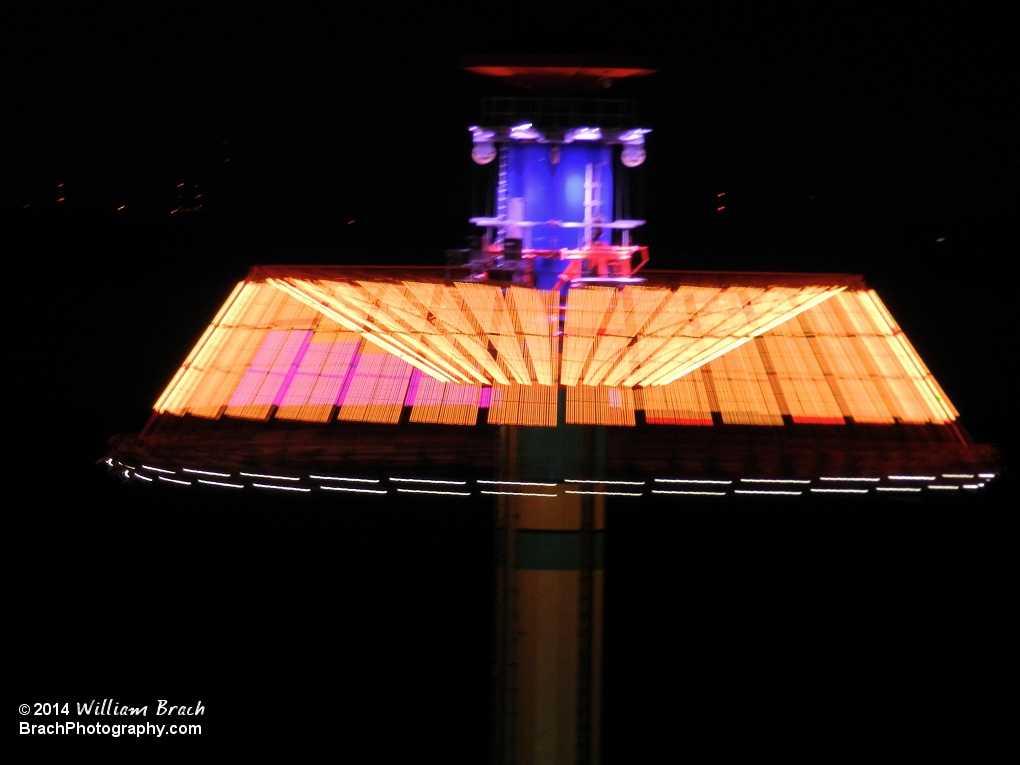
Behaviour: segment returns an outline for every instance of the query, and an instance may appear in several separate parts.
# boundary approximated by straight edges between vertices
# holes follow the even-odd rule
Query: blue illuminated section
[[[596,210],[605,223],[613,220],[613,180],[612,151],[611,146],[579,142],[554,147],[544,144],[507,144],[507,199],[523,199],[522,220],[539,221],[583,222],[585,218],[585,179],[587,166],[592,165],[600,187],[595,193],[601,204]],[[583,246],[584,229],[539,225],[522,234],[528,247],[538,250],[553,250]],[[608,230],[604,235],[606,244],[610,244]]]

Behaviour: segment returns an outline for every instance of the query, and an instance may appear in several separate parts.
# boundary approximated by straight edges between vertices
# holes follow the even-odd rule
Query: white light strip
[[[726,492],[698,491],[676,490],[658,490],[653,489],[652,494],[679,495],[715,496],[726,496]]]
[[[803,491],[784,491],[762,490],[744,490],[736,489],[734,494],[751,495],[776,495],[797,496],[802,495]]]
[[[928,485],[927,488],[931,490],[958,490],[960,487],[956,485]]]
[[[961,479],[972,479],[976,476],[973,474],[951,473],[949,474],[942,474],[942,478]]]
[[[395,482],[417,483],[430,484],[453,485],[464,485],[468,482],[464,481],[432,479],[395,478],[391,476],[388,480]]]
[[[118,461],[116,464],[124,467],[131,470],[136,470],[138,469],[134,466],[130,465]]]
[[[979,472],[978,477],[985,479],[994,479],[997,475],[993,473],[980,473]]]
[[[387,494],[388,490],[370,489],[366,489],[354,487],[342,487],[323,485],[318,488],[328,491],[335,491],[353,493],[385,494]]]
[[[204,479],[197,479],[200,484],[239,489],[244,488],[244,484],[237,484],[222,482],[213,481]]]
[[[226,478],[232,477],[230,473],[224,473],[194,469],[186,467],[182,469],[185,473],[189,473],[203,475]]]
[[[984,486],[983,482],[978,484],[963,484],[962,487],[963,489],[974,490],[978,489]]]
[[[541,482],[515,481],[499,480],[494,480],[478,479],[477,484],[493,485],[524,486],[556,487],[557,483]]]
[[[360,483],[367,483],[378,484],[380,479],[356,478],[352,478],[332,476],[311,474],[308,478],[315,480],[336,481]]]
[[[908,481],[912,480],[931,481],[937,480],[937,476],[915,475],[890,475],[888,480],[893,480]]]
[[[832,493],[855,494],[865,494],[869,493],[870,489],[853,489],[831,488],[812,488],[809,490],[813,493]]]
[[[152,482],[153,479],[151,478],[135,472],[133,475],[133,477],[149,482]]]
[[[510,491],[500,491],[482,490],[480,493],[484,495],[499,495],[522,496],[551,497],[559,496],[554,493],[526,492]]]
[[[922,488],[906,487],[876,487],[876,491],[895,492],[920,492]]]
[[[810,484],[811,480],[797,479],[780,479],[740,478],[741,483],[752,483],[775,484]]]
[[[252,486],[256,488],[282,490],[286,491],[307,492],[311,492],[310,488],[303,487],[283,486],[268,484],[253,483]]]
[[[445,491],[431,490],[398,488],[397,491],[403,493],[425,494],[440,495],[465,496],[470,496],[470,492],[461,492]]]
[[[820,481],[849,482],[879,482],[881,479],[877,477],[821,477]]]
[[[656,478],[654,482],[669,483],[692,484],[727,485],[733,484],[732,480],[698,479],[664,479]]]
[[[285,476],[264,474],[244,472],[241,472],[240,475],[245,477],[265,479],[278,480],[299,481],[300,477]]]
[[[566,479],[566,483],[591,484],[619,485],[638,486],[642,486],[646,483],[643,481],[621,481],[607,480],[585,479]]]
[[[191,486],[192,485],[190,481],[181,480],[177,479],[167,478],[161,475],[162,476],[158,476],[159,480],[181,485]]]
[[[630,492],[619,492],[585,491],[581,490],[577,491],[573,490],[566,490],[566,494],[590,495],[611,496],[625,496],[638,497],[643,496],[641,492],[634,493]]]
[[[177,472],[173,470],[168,470],[147,465],[143,464],[142,467],[143,468],[154,472],[166,474],[174,474]]]

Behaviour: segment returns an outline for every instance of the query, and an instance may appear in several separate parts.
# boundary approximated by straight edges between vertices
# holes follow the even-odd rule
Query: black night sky
[[[166,698],[207,706],[202,739],[172,742],[175,750],[280,742],[390,761],[429,751],[445,762],[485,762],[490,728],[491,508],[198,499],[122,485],[96,466],[110,435],[141,430],[153,402],[235,283],[256,263],[438,264],[472,232],[467,218],[484,212],[484,173],[471,162],[469,133],[483,96],[514,94],[502,84],[457,69],[461,53],[636,54],[661,70],[641,80],[613,85],[605,97],[637,99],[649,134],[647,163],[631,175],[634,215],[649,220],[639,237],[660,269],[858,272],[876,289],[958,409],[975,441],[1001,444],[1007,468],[1012,445],[1004,413],[1011,383],[1008,261],[1015,257],[1016,83],[994,19],[736,13],[660,16],[638,9],[582,14],[570,3],[391,18],[366,10],[253,17],[247,7],[195,13],[170,5],[158,20],[103,11],[6,30],[0,216],[16,347],[9,511],[16,565],[11,580],[18,703],[103,699],[135,704]],[[605,761],[644,762],[646,753],[828,752],[892,737],[899,746],[989,738],[1004,722],[989,701],[1005,676],[1008,476],[985,499],[959,504],[704,507],[612,506],[607,547]],[[155,740],[119,746],[166,748]]]

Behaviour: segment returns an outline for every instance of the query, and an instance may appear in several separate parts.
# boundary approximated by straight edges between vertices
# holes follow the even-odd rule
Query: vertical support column
[[[499,496],[496,532],[496,761],[500,765],[590,765],[600,763],[602,630],[603,610],[603,538],[605,514],[604,497],[577,493],[584,485],[559,482],[552,486],[506,487],[522,494]],[[589,469],[603,462],[604,444],[600,428],[562,427],[555,428],[504,428],[504,481],[551,482],[531,457],[535,454],[553,456],[544,449],[556,441],[568,462],[584,462]]]

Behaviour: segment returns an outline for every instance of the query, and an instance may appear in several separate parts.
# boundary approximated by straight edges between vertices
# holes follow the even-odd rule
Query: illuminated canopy
[[[713,412],[721,424],[759,425],[873,423],[946,424],[958,415],[880,300],[856,278],[839,275],[661,274],[644,285],[573,287],[562,293],[525,287],[443,281],[421,269],[398,278],[383,269],[257,268],[236,288],[154,407],[158,414],[251,420],[398,422],[406,406],[411,422],[555,426],[560,405],[569,424],[635,425],[637,411],[652,425],[713,425]]]

